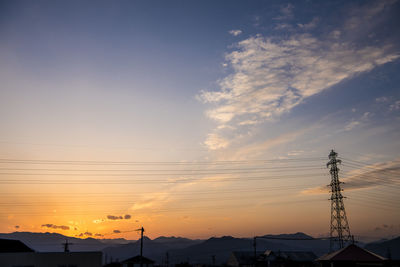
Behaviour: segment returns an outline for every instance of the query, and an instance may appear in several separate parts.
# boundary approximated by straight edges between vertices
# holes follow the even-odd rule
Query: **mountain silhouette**
[[[378,254],[384,257],[389,258],[396,260],[400,260],[400,237],[398,237],[387,241],[370,243],[365,246],[365,249],[369,250]]]

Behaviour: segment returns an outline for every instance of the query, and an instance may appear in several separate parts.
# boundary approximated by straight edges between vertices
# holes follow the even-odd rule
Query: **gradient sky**
[[[400,141],[400,1],[215,1],[0,1],[0,8],[0,202],[0,231],[58,232],[70,236],[138,239],[135,230],[143,225],[150,237],[178,235],[194,238],[225,235],[243,236],[302,231],[315,236],[328,236],[330,220],[329,185],[330,177],[326,164],[330,150],[335,149],[343,161],[340,176],[345,183],[345,201],[351,232],[363,240],[400,235]]]

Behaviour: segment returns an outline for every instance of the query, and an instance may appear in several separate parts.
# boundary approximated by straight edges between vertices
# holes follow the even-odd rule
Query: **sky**
[[[269,234],[304,232],[316,237],[329,236],[330,218],[328,155],[333,148],[342,160],[339,176],[343,182],[343,195],[351,232],[361,241],[395,237],[400,234],[399,176],[400,170],[400,32],[400,1],[235,1],[18,1],[0,1],[0,206],[0,232],[28,231],[37,232],[55,232],[76,237],[116,238],[139,239],[137,229],[144,226],[147,236],[182,236],[194,238],[229,235],[241,237]]]

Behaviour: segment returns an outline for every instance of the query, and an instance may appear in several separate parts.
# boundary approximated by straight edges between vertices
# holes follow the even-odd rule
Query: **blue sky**
[[[373,190],[377,185],[371,179],[362,183],[356,173],[363,168],[388,169],[397,176],[399,163],[400,62],[399,1],[113,1],[84,2],[80,1],[1,1],[0,6],[0,78],[2,82],[0,90],[1,158],[71,160],[208,162],[257,159],[282,160],[297,158],[326,157],[333,147],[342,157],[365,163],[360,170],[343,169],[352,189]],[[400,217],[393,215],[393,209],[398,212],[398,205],[392,205],[390,210],[359,231],[365,233],[384,224],[393,226],[387,235],[400,232]],[[154,203],[171,201],[172,187],[167,189],[160,187],[152,188]],[[316,181],[308,186],[299,183],[299,192],[317,192],[319,187],[329,183],[329,176],[326,181]],[[399,200],[390,192],[377,206]],[[211,232],[197,232],[193,236],[224,233],[223,227]],[[289,225],[283,229],[274,228],[276,232],[301,230]],[[324,217],[313,234],[323,234]],[[255,231],[264,231],[254,216]],[[388,179],[386,186],[399,185],[397,180]],[[166,230],[154,223],[154,231],[161,233]],[[228,229],[243,235],[250,234],[238,231],[240,225]],[[359,214],[359,218],[374,212],[370,210]],[[188,186],[173,189],[184,192]],[[6,193],[18,189],[5,187]],[[258,185],[244,183],[249,189]],[[10,225],[4,220],[2,230]],[[151,200],[140,199],[145,204]],[[222,225],[216,218],[215,225]]]

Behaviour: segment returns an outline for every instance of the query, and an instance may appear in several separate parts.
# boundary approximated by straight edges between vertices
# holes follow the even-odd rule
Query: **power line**
[[[308,161],[323,160],[323,158],[313,157],[315,158],[304,158],[282,159],[262,159],[252,160],[212,161],[98,161],[88,160],[84,161],[72,160],[59,160],[37,159],[21,159],[1,158],[0,163],[30,164],[43,164],[76,165],[197,165],[230,164],[247,164],[256,163],[261,164],[265,163],[288,162],[295,162]]]

